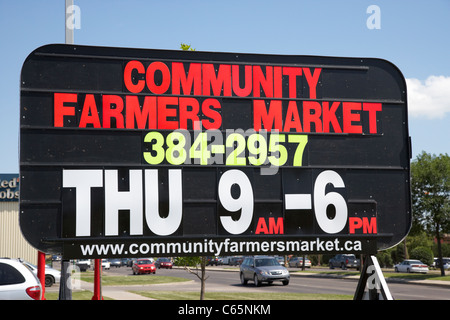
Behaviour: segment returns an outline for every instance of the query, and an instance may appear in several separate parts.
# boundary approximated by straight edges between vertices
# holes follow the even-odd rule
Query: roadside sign
[[[18,202],[19,198],[19,178],[18,174],[0,174],[0,202]]]
[[[244,54],[116,48],[69,45],[47,45],[34,50],[23,64],[21,79],[20,158],[20,222],[23,234],[32,245],[42,252],[63,254],[66,258],[105,257],[314,253],[334,253],[339,252],[372,253],[395,245],[407,235],[411,224],[409,171],[410,151],[407,118],[406,86],[403,76],[393,64],[381,59]]]

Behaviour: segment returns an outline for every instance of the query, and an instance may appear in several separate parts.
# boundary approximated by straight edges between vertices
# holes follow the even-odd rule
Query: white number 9
[[[228,170],[221,177],[218,186],[218,197],[224,208],[229,212],[236,212],[241,210],[240,218],[238,220],[234,220],[229,216],[221,216],[220,220],[224,228],[231,234],[240,234],[246,231],[250,225],[253,217],[254,200],[252,186],[246,174],[239,170]],[[238,185],[240,189],[240,196],[235,199],[231,193],[231,189],[234,184]]]

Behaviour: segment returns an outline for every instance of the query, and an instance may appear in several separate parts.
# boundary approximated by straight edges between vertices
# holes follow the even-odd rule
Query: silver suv
[[[280,265],[278,261],[274,257],[262,256],[258,256],[254,257],[246,257],[243,262],[240,266],[240,280],[243,285],[247,284],[248,280],[253,281],[255,286],[260,286],[262,282],[266,282],[270,284],[274,281],[281,281],[283,285],[288,285],[290,280],[290,276],[289,272],[285,267]]]

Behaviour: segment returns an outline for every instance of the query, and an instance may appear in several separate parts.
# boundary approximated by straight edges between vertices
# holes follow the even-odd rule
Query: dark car
[[[122,260],[120,259],[110,259],[109,262],[110,260],[110,265],[111,267],[115,267],[117,268],[122,266]]]
[[[172,269],[173,265],[170,259],[168,258],[158,258],[155,263],[155,267],[159,269],[162,268]]]
[[[262,256],[258,256],[254,257],[246,257],[240,266],[240,279],[242,284],[245,285],[250,280],[254,282],[255,286],[260,286],[264,281],[270,284],[276,281],[281,281],[283,285],[288,285],[290,280],[290,276],[289,272],[285,267],[280,265],[278,261],[274,257]]]
[[[122,258],[121,261],[122,266],[131,266],[132,264],[130,261],[132,260],[129,258]]]
[[[127,267],[132,267],[137,260],[136,258],[132,258],[128,260],[127,263]]]
[[[449,270],[450,268],[450,258],[444,257],[443,260],[443,266],[445,270]],[[435,260],[435,266],[436,268],[440,268],[441,266],[440,260],[441,259],[437,258]]]
[[[360,260],[356,258],[354,254],[337,254],[336,256],[329,260],[329,266],[332,270],[336,267],[340,268],[344,270],[350,268],[356,268],[358,271],[360,268]]]
[[[229,265],[233,266],[237,266],[241,264],[243,261],[243,257],[236,256],[229,258]]]
[[[216,265],[216,267],[219,263],[219,259],[217,257],[213,256],[208,256],[207,259],[206,264],[209,265]]]

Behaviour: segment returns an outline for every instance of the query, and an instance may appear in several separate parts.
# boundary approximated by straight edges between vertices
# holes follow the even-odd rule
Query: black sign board
[[[333,253],[339,252],[372,253],[395,245],[405,237],[411,225],[409,174],[410,148],[407,120],[406,89],[404,78],[396,67],[384,60],[370,59],[175,51],[62,45],[47,45],[32,52],[23,64],[21,79],[20,152],[20,223],[24,235],[32,245],[43,252],[62,253],[66,258],[144,256]]]

